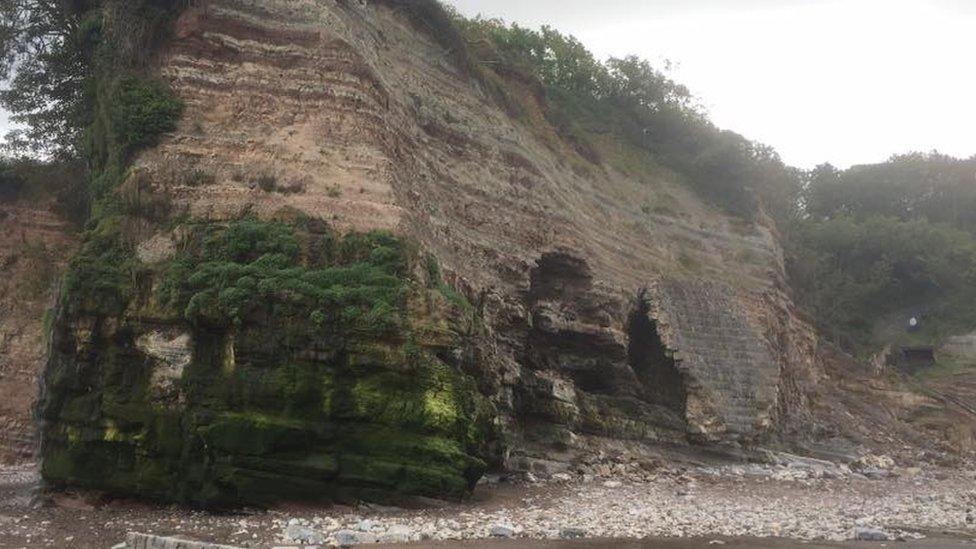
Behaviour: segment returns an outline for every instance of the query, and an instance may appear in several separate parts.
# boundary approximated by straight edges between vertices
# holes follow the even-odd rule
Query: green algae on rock
[[[113,307],[74,297],[69,286],[54,324],[52,350],[39,410],[43,425],[42,473],[49,483],[201,505],[261,504],[283,499],[389,500],[412,495],[456,499],[468,493],[485,469],[490,412],[485,401],[454,359],[463,343],[464,308],[444,296],[412,246],[388,233],[337,235],[305,220],[290,224],[244,219],[225,224],[191,223],[181,226],[182,242],[177,256],[151,266],[132,258],[114,265]]]

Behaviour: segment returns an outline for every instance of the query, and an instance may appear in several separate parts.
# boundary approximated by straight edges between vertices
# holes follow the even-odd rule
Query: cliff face
[[[546,122],[538,96],[511,83],[525,114],[515,119],[458,69],[424,26],[388,6],[329,0],[213,0],[184,13],[158,70],[187,105],[177,131],[138,158],[119,192],[166,203],[164,220],[142,220],[130,234],[136,258],[148,275],[111,315],[89,308],[66,309],[57,324],[45,406],[45,474],[56,483],[99,485],[92,472],[69,464],[97,454],[105,463],[144,459],[109,488],[173,498],[175,494],[139,484],[148,478],[162,486],[197,458],[211,468],[198,477],[216,491],[274,496],[275,475],[301,461],[323,485],[430,495],[459,495],[487,462],[515,469],[561,469],[588,452],[658,443],[756,441],[789,427],[805,415],[805,385],[813,382],[815,337],[796,314],[784,291],[782,253],[770,222],[745,223],[707,207],[675,174],[610,141],[598,143],[606,162],[585,159]],[[219,331],[187,318],[183,306],[167,309],[157,296],[166,275],[185,253],[194,227],[225,227],[239,219],[277,220],[294,227],[313,219],[349,236],[385,229],[436,260],[446,284],[462,293],[474,324],[427,305],[431,289],[414,291],[398,303],[402,326],[395,337],[379,338],[389,352],[369,360],[371,374],[391,382],[371,384],[380,400],[401,389],[420,396],[431,389],[421,378],[442,370],[454,387],[473,385],[489,401],[496,434],[472,431],[479,421],[474,411],[453,411],[451,429],[440,430],[427,412],[406,431],[423,439],[445,469],[411,475],[418,463],[378,459],[379,434],[352,451],[312,432],[350,426],[344,412],[320,414],[327,391],[303,400],[287,390],[269,390],[259,416],[245,417],[263,382],[218,397],[200,388],[230,382],[220,371],[251,371],[248,380],[280,375],[287,367],[318,374],[295,384],[329,385],[358,363],[347,350],[377,344],[369,335],[324,340],[302,317],[299,343],[276,340],[277,309],[263,310]],[[151,416],[118,430],[118,413],[104,407],[114,391],[134,387],[144,394],[167,378],[178,388],[166,414],[147,396],[137,404]],[[401,275],[405,287],[437,287],[415,258]],[[434,317],[456,338],[447,343],[411,337]],[[438,367],[411,371],[404,350],[411,341]],[[281,434],[257,449],[234,444],[268,430]],[[166,427],[182,442],[165,449],[159,430]],[[391,430],[405,425],[360,417],[357,421]],[[282,442],[295,434],[315,441],[293,448]],[[366,415],[373,412],[355,395],[349,405]],[[132,363],[138,363],[141,378],[125,381]],[[303,243],[299,261],[309,267],[309,248]],[[341,362],[325,356],[339,347],[345,354]],[[399,382],[386,377],[397,371],[411,373]],[[308,358],[309,346],[326,358]],[[350,456],[363,456],[364,471]]]
[[[46,346],[45,325],[46,311],[53,305],[56,277],[76,247],[76,228],[52,210],[53,199],[23,197],[10,200],[0,199],[0,393],[3,397],[0,401],[0,462],[17,462],[33,458],[37,444],[31,410],[37,395],[38,373],[44,359]]]

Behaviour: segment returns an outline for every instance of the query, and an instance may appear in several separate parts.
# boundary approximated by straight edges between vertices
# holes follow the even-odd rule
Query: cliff
[[[41,173],[43,180],[39,188],[8,194],[0,191],[0,393],[3,397],[0,401],[0,463],[15,463],[34,458],[38,441],[31,411],[37,392],[39,372],[46,357],[46,343],[52,320],[49,311],[54,306],[57,278],[77,246],[77,228],[58,201],[62,197],[51,173]]]
[[[817,379],[816,336],[797,315],[785,288],[782,251],[772,222],[762,215],[748,222],[711,207],[688,188],[684,177],[610,138],[596,140],[602,161],[585,156],[544,117],[544,98],[515,79],[508,83],[524,114],[515,117],[464,70],[424,24],[392,4],[299,0],[214,0],[184,11],[155,70],[184,104],[174,131],[136,157],[119,179],[116,214],[102,219],[71,266],[57,315],[41,407],[44,475],[49,482],[202,504],[270,501],[281,497],[388,498],[409,495],[461,497],[488,467],[552,472],[605,450],[639,453],[656,444],[757,443],[794,429],[809,413],[806,396]]]

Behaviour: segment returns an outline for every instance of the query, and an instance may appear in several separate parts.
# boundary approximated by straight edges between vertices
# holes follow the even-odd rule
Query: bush
[[[338,241],[328,234],[297,234],[291,226],[247,219],[234,222],[224,228],[211,226],[199,227],[187,242],[185,251],[173,264],[161,288],[160,299],[193,323],[220,326],[239,324],[255,315],[267,315],[279,319],[300,319],[302,324],[312,323],[316,328],[338,333],[352,331],[380,336],[396,333],[400,329],[407,279],[404,250],[398,239],[386,233],[351,234]]]
[[[265,192],[269,193],[274,192],[277,188],[277,177],[271,173],[263,173],[256,177],[254,181],[256,186]]]
[[[126,76],[119,81],[110,106],[110,114],[117,147],[127,156],[142,148],[155,145],[159,137],[163,134],[175,130],[182,111],[182,105],[166,87],[154,81],[141,79],[133,76]]]
[[[856,350],[887,343],[873,340],[877,322],[889,315],[925,313],[930,337],[938,337],[942,331],[967,330],[976,324],[976,311],[966,305],[976,298],[976,239],[969,233],[941,224],[932,224],[924,220],[904,221],[890,217],[873,217],[862,221],[846,217],[830,220],[805,220],[796,222],[791,228],[789,242],[789,273],[799,301],[814,315],[822,331],[828,335],[843,334]]]
[[[5,202],[15,202],[20,196],[22,190],[25,185],[25,182],[22,176],[16,172],[11,162],[5,161],[0,161],[0,203]]]

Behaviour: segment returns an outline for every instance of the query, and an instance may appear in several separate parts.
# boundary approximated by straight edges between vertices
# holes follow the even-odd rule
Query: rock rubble
[[[307,519],[309,524],[316,524],[331,545],[346,546],[390,539],[389,533],[396,532],[396,541],[438,540],[442,541],[494,538],[570,539],[596,538],[693,537],[783,537],[804,540],[844,541],[848,540],[881,541],[922,538],[925,531],[976,531],[966,518],[972,516],[976,495],[973,473],[956,473],[966,478],[939,480],[944,474],[915,472],[910,475],[892,465],[878,481],[845,467],[815,460],[793,460],[788,463],[769,465],[739,465],[658,471],[652,478],[595,479],[552,477],[521,488],[501,483],[497,490],[524,491],[525,495],[501,505],[489,503],[420,511],[357,509],[366,513]],[[368,537],[349,536],[348,531],[361,532],[365,523]]]

